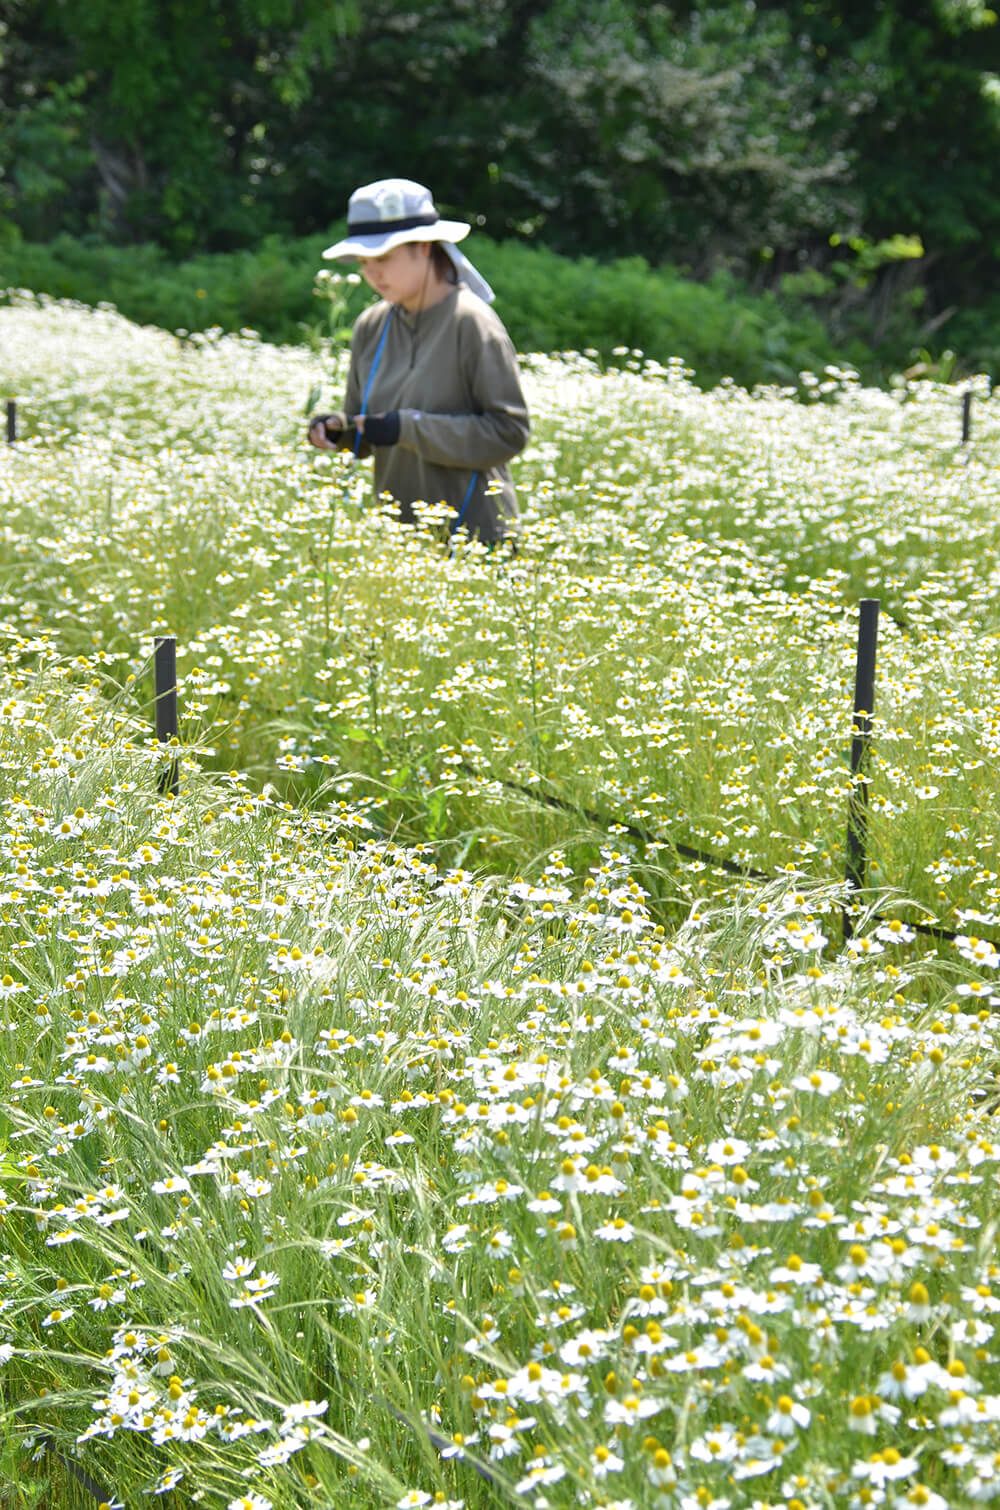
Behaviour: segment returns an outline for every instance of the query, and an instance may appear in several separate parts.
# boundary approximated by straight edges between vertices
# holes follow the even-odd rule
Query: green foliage
[[[13,230],[32,236],[46,236],[61,222],[74,183],[94,166],[94,155],[87,141],[86,109],[81,99],[86,81],[80,75],[64,83],[50,82],[31,110],[6,117],[0,109],[0,160],[7,164],[6,180],[0,171],[0,210],[18,210],[18,221],[6,220],[0,230],[0,243],[14,241]]]
[[[653,253],[678,252],[702,269],[731,258],[741,261],[748,245],[784,242],[824,227],[832,217],[852,219],[858,210],[843,154],[848,116],[827,112],[824,131],[816,132],[819,103],[815,72],[780,13],[759,15],[753,6],[697,7],[685,21],[662,5],[638,8],[627,0],[552,0],[532,23],[528,63],[518,116],[530,115],[535,125],[530,133],[508,125],[502,169],[522,196],[526,189],[544,212],[544,236],[553,244]]]
[[[1000,33],[995,14],[976,0],[894,0],[877,6],[835,4],[827,0],[795,0],[789,4],[760,0],[762,8],[784,12],[815,61],[818,76],[824,78],[831,103],[852,113],[849,137],[850,171],[863,207],[862,222],[853,229],[874,243],[901,232],[919,235],[929,254],[922,274],[932,314],[966,303],[971,288],[992,289],[996,281],[995,245],[1000,231],[1000,206],[995,169],[1000,142],[1000,115],[990,98],[989,79],[1000,67]],[[854,72],[867,86],[852,103],[840,88],[844,74]]]
[[[301,322],[315,317],[310,281],[328,238],[312,238],[292,244],[275,237],[265,238],[256,250],[200,255],[175,264],[154,243],[125,248],[91,238],[77,239],[64,234],[45,247],[22,244],[0,252],[0,281],[91,304],[112,303],[139,322],[188,331],[217,326],[229,330],[251,327],[273,339],[288,341],[302,338]]]
[[[26,1473],[23,1431],[9,1421],[0,1426],[0,1510],[37,1510],[45,1505],[49,1487],[48,1477],[37,1473]]]
[[[35,206],[42,191],[53,212],[46,230],[98,228],[121,239],[154,237],[177,251],[191,250],[211,235],[219,245],[246,244],[269,222],[268,196],[258,191],[275,169],[268,152],[268,119],[291,115],[311,88],[310,76],[330,62],[337,43],[359,20],[356,0],[245,0],[205,5],[198,0],[95,0],[84,7],[49,6],[42,0],[18,0],[8,46],[0,54],[0,140],[16,153],[10,189],[14,212],[25,229],[39,235]],[[58,176],[49,166],[67,133],[74,150],[60,158]],[[59,183],[70,195],[57,216]]]
[[[919,236],[895,235],[873,243],[860,235],[846,239],[834,233],[828,240],[833,256],[823,271],[813,265],[781,277],[779,286],[783,297],[808,302],[821,314],[836,344],[845,347],[855,342],[871,343],[890,364],[915,347],[922,348],[930,335],[947,320],[926,320],[924,312],[928,290],[920,280],[926,252]],[[974,336],[964,348],[972,365],[983,366],[984,346]]]
[[[833,358],[833,349],[818,320],[808,317],[794,318],[771,295],[756,299],[727,274],[719,272],[706,284],[687,279],[671,268],[651,269],[640,256],[602,265],[589,258],[571,262],[542,248],[528,249],[515,245],[485,246],[479,260],[487,276],[503,293],[503,315],[516,335],[520,350],[594,349],[606,360],[618,346],[636,348],[662,362],[677,356],[694,369],[699,381],[711,384],[728,375],[743,384],[793,380],[800,369],[820,365]]]
[[[1000,26],[986,0],[889,0],[877,6],[826,0],[678,0],[670,6],[629,0],[367,0],[362,24],[358,0],[98,0],[82,9],[45,0],[11,0],[0,34],[0,246],[49,240],[59,232],[165,246],[174,257],[256,245],[263,237],[319,234],[357,184],[396,170],[431,184],[444,210],[474,217],[493,238],[544,242],[552,251],[607,259],[636,255],[706,276],[721,267],[776,290],[784,279],[829,278],[828,299],[815,279],[798,294],[819,299],[838,343],[868,332],[870,345],[923,344],[953,312],[997,291]],[[906,268],[883,260],[863,286],[830,242],[831,234],[876,249],[897,238],[920,239],[927,255]],[[271,329],[253,301],[247,322]],[[199,323],[187,308],[178,324]],[[220,300],[230,312],[243,296]]]
[[[753,296],[726,273],[718,273],[707,283],[698,283],[669,268],[653,269],[639,256],[602,265],[590,257],[575,261],[542,248],[477,238],[469,252],[498,292],[498,309],[520,350],[591,349],[607,361],[618,347],[637,348],[663,362],[679,356],[707,386],[728,375],[742,384],[794,380],[798,371],[832,361],[836,351],[815,315],[783,305],[773,295]],[[327,307],[313,295],[313,280],[331,234],[292,242],[268,237],[257,250],[195,257],[174,266],[153,246],[122,248],[60,236],[48,247],[22,245],[0,251],[0,286],[22,287],[91,304],[110,302],[133,319],[175,330],[254,328],[269,340],[290,342],[332,334]],[[366,302],[367,288],[356,288],[334,322],[341,331]]]
[[[1000,296],[995,296],[978,309],[963,311],[955,316],[947,325],[949,348],[961,354],[973,349],[979,353],[978,364],[979,370],[993,374],[995,380],[1000,371]]]

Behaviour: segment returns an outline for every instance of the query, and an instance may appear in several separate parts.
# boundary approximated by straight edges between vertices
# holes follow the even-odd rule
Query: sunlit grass
[[[625,353],[621,370],[603,375],[583,357],[530,358],[526,375],[536,437],[518,466],[526,534],[515,561],[466,547],[447,558],[431,509],[424,533],[399,528],[364,503],[368,474],[311,452],[302,435],[302,405],[319,369],[311,352],[265,348],[250,337],[181,343],[161,332],[136,330],[111,313],[28,307],[4,311],[4,371],[21,392],[25,441],[3,461],[7,616],[20,632],[49,629],[69,653],[101,651],[107,671],[126,686],[160,632],[177,635],[186,739],[212,747],[212,761],[301,794],[332,777],[341,792],[378,799],[383,832],[450,843],[452,860],[519,869],[552,845],[594,844],[610,822],[772,872],[791,863],[822,879],[842,876],[857,596],[881,599],[871,844],[877,883],[899,887],[948,925],[996,903],[990,792],[997,740],[995,478],[1000,442],[997,402],[977,383],[972,446],[961,447],[959,391],[926,382],[902,382],[891,394],[860,389],[848,373],[803,384],[804,402],[780,390],[699,392],[677,367],[661,370]],[[940,867],[955,825],[975,863]],[[132,687],[135,709],[149,709],[149,675]]]
[[[124,1506],[487,1506],[964,1505],[994,1495],[1000,1390],[992,1319],[999,1307],[991,1101],[996,1077],[995,626],[988,587],[997,564],[989,480],[999,458],[996,400],[977,401],[975,447],[956,448],[957,395],[926,384],[870,395],[842,376],[814,407],[781,394],[697,393],[678,371],[599,374],[581,357],[528,363],[537,439],[520,467],[526,538],[514,559],[398,527],[360,502],[364,484],[300,444],[313,358],[232,340],[193,349],[105,314],[27,308],[1,312],[4,370],[21,395],[27,439],[1,456],[7,649],[0,688],[0,1005],[4,1026],[0,1380],[11,1453],[37,1448],[59,1506],[94,1503],[64,1466],[71,1458]],[[884,597],[869,805],[873,888],[840,943],[857,594]],[[177,633],[185,723],[178,797],[158,795],[164,757],[150,737],[152,634]],[[676,840],[784,878],[750,885],[674,852]],[[962,936],[928,948],[901,919],[929,912]]]

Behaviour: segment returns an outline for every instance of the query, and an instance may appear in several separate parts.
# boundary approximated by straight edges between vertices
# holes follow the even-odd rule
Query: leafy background
[[[357,183],[402,171],[435,187],[443,211],[468,216],[493,240],[522,242],[574,257],[635,257],[703,281],[723,272],[820,315],[835,345],[860,340],[887,361],[930,360],[950,348],[975,368],[995,365],[1000,199],[994,168],[1000,143],[1000,29],[982,0],[891,0],[880,6],[813,0],[642,5],[633,0],[375,1],[362,10],[350,0],[167,0],[101,0],[85,8],[12,0],[0,29],[0,281],[75,295],[40,256],[33,278],[30,259],[57,236],[98,246],[162,248],[171,259],[252,249],[264,238],[326,235]]]

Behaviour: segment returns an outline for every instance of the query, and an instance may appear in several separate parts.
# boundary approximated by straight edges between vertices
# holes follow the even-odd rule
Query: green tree
[[[844,119],[831,110],[824,119],[827,137],[817,130],[824,90],[809,57],[780,15],[763,17],[742,1],[685,10],[627,0],[409,0],[370,0],[364,22],[324,69],[291,125],[299,140],[277,128],[281,154],[292,170],[276,188],[289,190],[289,218],[299,229],[311,228],[304,186],[321,207],[339,209],[353,184],[393,171],[406,171],[444,189],[453,207],[481,214],[492,234],[535,235],[564,250],[639,251],[656,261],[671,255],[704,267],[721,258],[739,261],[755,242],[792,239],[826,224],[833,213],[842,224],[855,209],[846,156]],[[315,141],[323,133],[330,147],[319,159]],[[857,79],[858,93],[867,100],[871,82]]]
[[[1000,33],[996,12],[981,0],[885,0],[875,7],[865,0],[757,0],[762,9],[784,16],[812,63],[834,108],[847,111],[846,147],[860,210],[859,218],[842,224],[831,220],[830,231],[846,241],[861,228],[865,247],[900,235],[919,236],[926,250],[919,271],[929,294],[928,317],[933,323],[953,301],[1000,288],[1000,184],[995,173],[1000,151]],[[842,250],[805,238],[800,249],[818,267],[842,256]],[[869,94],[846,100],[842,88],[845,70],[871,81]],[[896,263],[885,271],[887,280],[912,281],[915,269]]]
[[[491,235],[533,238],[561,251],[674,262],[701,275],[721,265],[772,287],[782,280],[878,331],[891,332],[897,306],[911,312],[926,295],[925,329],[942,324],[951,306],[999,292],[1000,25],[986,0],[609,0],[365,0],[283,0],[7,0],[0,32],[0,206],[10,236],[46,239],[61,230],[157,243],[175,253],[249,246],[271,231],[302,234],[328,229],[357,183],[400,172],[430,183],[443,210],[475,217]]]
[[[796,238],[837,216],[850,218],[855,210],[841,122],[828,120],[822,137],[815,128],[821,101],[815,73],[779,12],[762,18],[753,5],[697,6],[684,15],[665,5],[642,6],[631,0],[553,0],[531,26],[520,108],[507,128],[501,169],[546,217],[546,232],[574,245],[641,252],[657,260],[670,255],[704,269],[721,259],[742,261],[748,246]]]
[[[68,219],[58,206],[69,195],[71,222],[110,234],[157,238],[179,251],[212,239],[218,245],[244,243],[268,228],[267,176],[275,170],[267,143],[269,117],[293,110],[309,88],[309,81],[359,19],[355,0],[89,0],[85,7],[47,0],[14,0],[0,63],[0,143],[8,166],[6,194],[10,207],[29,233],[50,232]],[[77,146],[58,172],[51,165],[62,140]]]

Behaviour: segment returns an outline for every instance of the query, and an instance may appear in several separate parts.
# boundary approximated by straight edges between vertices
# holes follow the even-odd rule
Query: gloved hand
[[[353,449],[356,431],[353,425],[349,426],[346,417],[341,413],[334,413],[316,416],[309,420],[308,437],[311,443],[321,449]]]
[[[351,422],[360,428],[365,439],[373,446],[392,446],[398,442],[400,434],[400,420],[398,411],[391,411],[385,414],[361,417]]]

